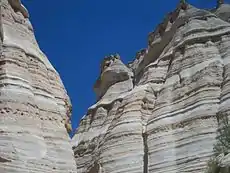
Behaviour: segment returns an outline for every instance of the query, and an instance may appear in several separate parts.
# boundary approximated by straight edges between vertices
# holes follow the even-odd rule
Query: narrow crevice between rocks
[[[90,119],[90,126],[95,119],[95,117],[96,111],[97,109],[94,109],[91,114]]]
[[[222,76],[222,81],[220,85],[220,91],[221,91],[220,93],[223,93],[223,89],[225,84],[226,79],[225,75],[226,77],[226,68],[224,64],[224,58],[220,49],[221,44],[220,46],[219,43],[220,42],[222,38],[220,37],[212,37],[211,39],[212,43],[215,43],[215,45],[218,49],[218,53],[221,55],[222,65],[222,71],[221,78]],[[217,131],[220,127],[221,129],[221,122],[223,117],[228,117],[228,115],[223,116],[224,113],[221,111],[220,110],[220,106],[221,102],[225,101],[226,100],[222,98],[221,94],[219,96],[219,106],[218,111],[216,116],[217,124],[218,122],[218,127]]]
[[[133,73],[133,76],[131,76],[132,83],[133,85],[133,89],[135,87],[136,79],[135,74],[135,70],[133,69],[131,69]]]
[[[169,61],[168,67],[166,75],[168,75],[169,72],[172,65],[172,63],[175,57],[175,55],[173,54]]]
[[[147,133],[142,133],[143,143],[144,147],[144,151],[143,162],[144,160],[143,169],[143,173],[148,173],[148,147],[147,140],[148,136]]]
[[[11,160],[6,159],[2,157],[0,157],[0,163],[11,162]]]
[[[178,73],[179,79],[180,84],[182,84],[183,80],[180,74],[181,73]]]
[[[100,165],[96,162],[95,162],[93,167],[90,169],[88,173],[99,173],[100,169]]]
[[[2,43],[3,41],[3,32],[2,19],[2,8],[1,10],[2,6],[1,2],[0,1],[0,39]]]

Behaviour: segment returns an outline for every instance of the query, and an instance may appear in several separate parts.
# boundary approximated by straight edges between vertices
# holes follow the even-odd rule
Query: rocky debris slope
[[[216,140],[218,126],[217,119],[229,115],[230,105],[230,42],[229,5],[224,4],[214,11],[199,9],[188,4],[180,4],[175,11],[171,12],[159,26],[149,35],[148,48],[138,52],[135,60],[126,66],[115,56],[106,57],[102,64],[100,77],[95,86],[95,90],[98,97],[97,103],[89,108],[87,114],[83,117],[72,141],[74,153],[76,160],[78,173],[160,173],[164,172],[171,173],[203,173],[210,158],[213,154],[213,146]]]
[[[0,13],[0,25],[1,29],[0,50],[1,55],[0,60],[0,139],[0,172],[3,173],[42,173],[76,173],[76,166],[70,141],[67,131],[70,131],[69,119],[71,114],[71,105],[67,94],[60,78],[58,74],[45,56],[39,48],[33,33],[33,28],[28,18],[29,14],[25,7],[21,4],[20,0],[1,0]]]

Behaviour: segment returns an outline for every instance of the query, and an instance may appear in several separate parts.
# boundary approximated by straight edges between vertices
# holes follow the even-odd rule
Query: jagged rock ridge
[[[121,60],[115,56],[106,57],[102,64],[102,72],[96,85],[97,103],[89,108],[87,114],[83,117],[72,141],[74,153],[76,160],[78,173],[160,173],[164,172],[171,173],[204,173],[207,163],[213,153],[213,146],[216,140],[218,124],[217,118],[229,115],[230,105],[230,36],[230,26],[229,22],[230,10],[230,5],[224,3],[217,9],[210,11],[196,8],[188,4],[184,6],[179,5],[159,26],[156,30],[149,35],[148,48],[140,51],[134,61],[126,65],[122,64]]]
[[[58,74],[45,56],[39,48],[33,33],[33,28],[28,18],[29,14],[25,7],[22,5],[20,0],[1,0],[0,13],[0,30],[1,28],[0,51],[1,55],[0,62],[0,150],[0,173],[25,173],[29,172],[38,173],[76,173],[76,166],[70,141],[67,131],[70,127],[71,105],[69,98]]]

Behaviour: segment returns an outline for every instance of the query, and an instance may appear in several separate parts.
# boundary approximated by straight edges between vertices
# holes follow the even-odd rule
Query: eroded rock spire
[[[0,173],[7,173],[13,172],[17,173],[21,172],[25,173],[29,172],[38,173],[62,173],[60,172],[76,173],[76,164],[73,155],[72,147],[70,141],[67,131],[70,131],[71,103],[60,77],[46,56],[40,49],[34,35],[32,26],[28,18],[29,14],[19,0],[1,0],[1,18],[0,23],[1,30],[0,51],[0,72],[1,76],[0,81],[0,145]]]
[[[114,54],[116,55],[110,55],[104,58],[101,64],[101,70],[100,75],[94,86],[94,90],[96,94],[98,99],[100,99],[103,97],[107,97],[106,92],[110,89],[112,89],[114,94],[116,95],[119,93],[124,92],[126,92],[122,90],[132,89],[133,88],[132,83],[133,72],[124,64],[122,62],[119,54]],[[123,86],[126,85],[126,87]]]
[[[196,173],[205,173],[207,162],[213,154],[213,145],[215,144],[218,126],[217,115],[228,115],[230,108],[229,88],[230,84],[229,78],[230,70],[230,41],[229,6],[225,3],[213,11],[200,9],[186,3],[180,3],[176,9],[164,18],[163,22],[149,35],[148,47],[138,52],[135,59],[129,65],[124,67],[119,59],[108,58],[102,63],[101,80],[97,85],[98,100],[96,104],[90,107],[83,118],[73,139],[74,150],[78,172],[83,173],[91,171],[110,173],[120,172],[125,173],[135,172],[154,173],[170,172],[177,173],[185,172]],[[126,83],[117,88],[120,78],[127,82],[129,78],[129,74],[134,74],[135,82],[131,86]],[[95,169],[95,163],[100,166]]]

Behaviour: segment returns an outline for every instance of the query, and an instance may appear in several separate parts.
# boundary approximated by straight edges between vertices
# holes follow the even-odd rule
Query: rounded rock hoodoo
[[[2,37],[0,41],[0,67],[1,71],[0,100],[0,157],[0,173],[19,172],[31,172],[35,173],[48,172],[63,172],[76,172],[76,165],[71,148],[70,138],[65,128],[69,131],[71,130],[70,125],[71,108],[69,99],[66,90],[60,77],[44,53],[40,49],[33,32],[32,26],[28,18],[29,14],[22,4],[20,0],[1,0],[1,26],[0,24]],[[63,120],[67,120],[66,126]]]
[[[100,73],[100,75],[94,86],[94,90],[96,94],[98,99],[99,99],[104,96],[108,89],[117,84],[128,80],[132,78],[133,74],[131,70],[122,62],[119,54],[114,54],[116,55],[111,55],[107,56],[102,60],[100,68],[101,68]]]

